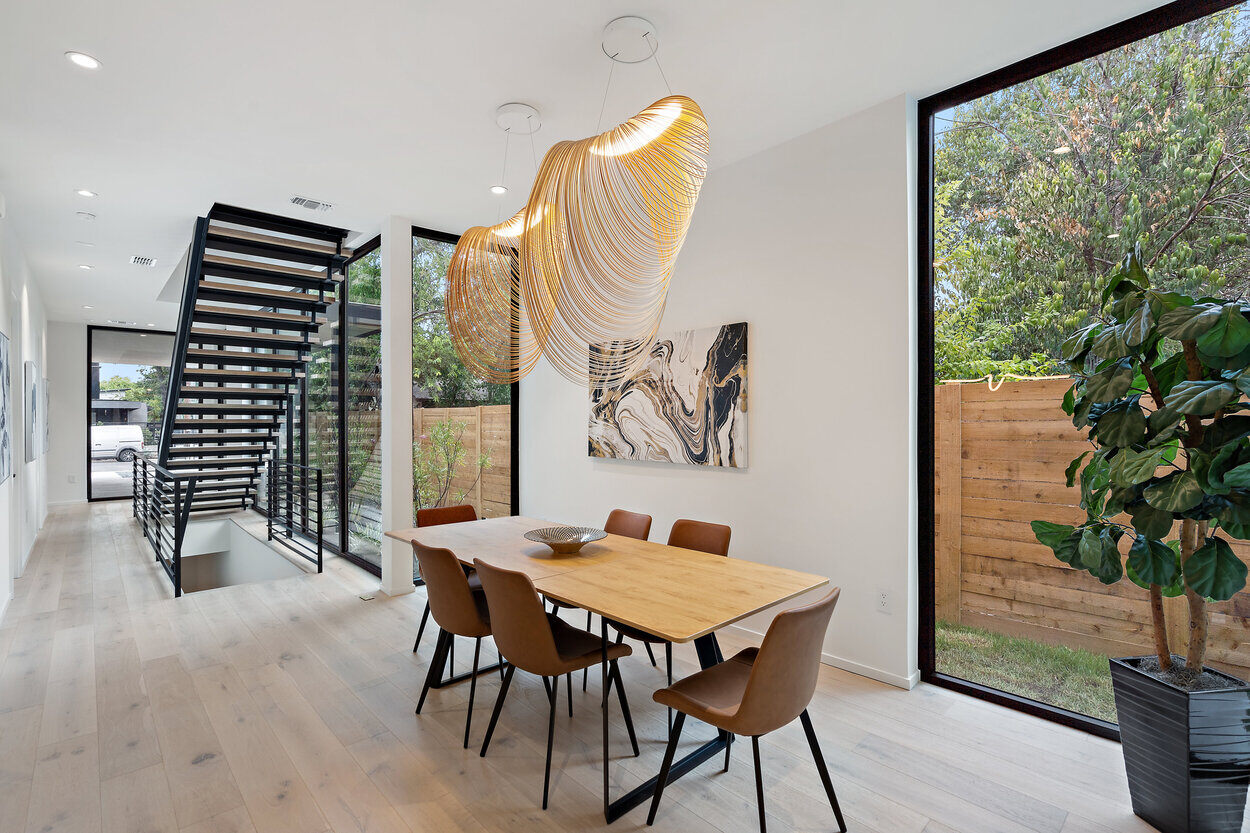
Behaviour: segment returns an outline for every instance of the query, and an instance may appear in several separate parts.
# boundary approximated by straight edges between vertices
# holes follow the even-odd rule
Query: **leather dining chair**
[[[654,693],[653,700],[677,711],[652,800],[647,823],[654,822],[686,715],[735,735],[751,736],[753,746],[760,833],[766,830],[759,737],[780,728],[799,718],[841,833],[847,828],[807,710],[817,683],[823,639],[841,590],[837,587],[818,602],[779,613],[771,623],[759,648],[748,648],[732,657]],[[727,771],[731,745],[726,746],[725,767]]]
[[[459,561],[451,550],[427,547],[414,541],[414,550],[427,590],[428,606],[439,629],[435,658],[450,648],[449,642],[456,636],[472,638],[475,642],[463,746],[468,749],[482,637],[492,635],[489,613],[484,593],[480,586],[472,586]],[[416,707],[416,714],[420,713],[438,669],[431,667]]]
[[[516,668],[542,677],[549,701],[549,719],[542,807],[547,809],[559,678],[600,663],[604,656],[605,647],[598,636],[570,625],[546,610],[531,580],[524,573],[497,568],[476,559],[475,565],[486,595],[496,644],[502,658],[508,663],[479,755],[485,756]],[[610,678],[614,681],[634,755],[640,754],[617,660],[631,654],[629,645],[609,644],[606,649]]]
[[[667,542],[668,546],[694,550],[727,557],[732,529],[725,525],[679,518],[673,525]],[[666,674],[668,684],[672,685],[672,643],[641,630],[615,621],[609,622],[618,632],[617,643],[628,637],[642,642],[651,658],[652,666],[656,666],[651,644],[665,644]],[[670,710],[668,718],[671,730],[672,715]]]
[[[477,520],[476,511],[472,505],[463,504],[453,506],[428,508],[417,510],[416,521],[418,528]],[[417,636],[413,648],[413,653],[417,651],[430,614],[430,606],[427,600],[420,622]],[[418,568],[414,573],[414,585],[419,585],[422,579]],[[469,579],[473,585],[480,588],[474,576]]]
[[[603,529],[606,533],[644,541],[648,539],[652,521],[652,516],[620,509],[615,509],[610,512]],[[567,606],[553,600],[552,612],[554,613]],[[583,668],[583,691],[587,691],[587,682],[588,670]],[[593,615],[587,610],[587,631],[591,629]],[[657,664],[649,646],[646,647],[651,658],[652,666]]]

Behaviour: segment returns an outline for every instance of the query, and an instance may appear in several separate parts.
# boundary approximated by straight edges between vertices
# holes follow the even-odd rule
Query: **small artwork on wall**
[[[50,451],[50,393],[49,380],[45,377],[41,382],[42,404],[42,417],[43,441],[42,450],[45,455]]]
[[[25,440],[25,462],[33,462],[38,456],[38,438],[39,413],[41,409],[38,403],[37,381],[38,377],[34,363],[27,360],[24,364]]]
[[[611,388],[591,378],[588,448],[591,457],[637,460],[716,467],[747,468],[747,323],[738,323],[703,329],[680,331],[658,336],[645,362],[633,375]],[[611,350],[611,345],[591,345],[591,351]]]
[[[11,379],[10,364],[9,339],[4,333],[0,331],[0,484],[14,473],[12,432],[13,412],[10,393],[10,383]]]

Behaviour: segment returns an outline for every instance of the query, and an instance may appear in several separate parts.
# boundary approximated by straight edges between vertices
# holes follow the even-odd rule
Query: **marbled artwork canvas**
[[[0,484],[13,474],[13,452],[12,429],[13,416],[10,392],[10,362],[9,339],[4,333],[0,332]]]
[[[746,425],[748,368],[747,323],[740,323],[658,335],[646,360],[632,376],[611,388],[592,377],[590,381],[589,455],[595,457],[745,469],[747,465],[747,429]],[[591,345],[591,352],[613,350],[612,344]]]
[[[38,423],[40,407],[38,403],[37,382],[38,377],[34,363],[27,360],[24,364],[25,417],[25,462],[32,462],[38,458]]]

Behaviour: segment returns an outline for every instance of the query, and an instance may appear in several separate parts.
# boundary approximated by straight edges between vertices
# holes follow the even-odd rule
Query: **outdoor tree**
[[[1069,488],[1078,482],[1086,520],[1077,526],[1033,520],[1033,532],[1063,563],[1087,571],[1106,585],[1127,577],[1149,592],[1155,645],[1161,672],[1172,667],[1163,597],[1185,595],[1190,614],[1186,671],[1196,677],[1205,665],[1210,600],[1227,600],[1246,586],[1247,568],[1228,543],[1230,539],[1250,540],[1250,373],[1250,305],[1239,299],[1200,298],[1161,289],[1137,250],[1132,252],[1109,274],[1099,299],[1106,309],[1062,344],[1061,354],[1078,376],[1062,403],[1077,429],[1088,428],[1093,450],[1073,459],[1066,472]],[[1178,521],[1179,537],[1170,541]]]
[[[417,509],[461,504],[475,487],[482,474],[491,464],[489,454],[482,452],[474,460],[466,460],[467,454],[462,440],[468,423],[454,420],[444,420],[434,423],[413,444],[414,466],[414,492]],[[465,484],[464,478],[470,475],[472,479]],[[458,478],[461,485],[455,485]]]
[[[1066,334],[1097,313],[1108,270],[1126,249],[1140,245],[1144,267],[1155,269],[1156,290],[1237,296],[1250,290],[1250,28],[1249,16],[1234,8],[961,105],[939,118],[935,162],[936,297],[937,378],[977,377],[989,372],[1061,372],[1057,355]]]

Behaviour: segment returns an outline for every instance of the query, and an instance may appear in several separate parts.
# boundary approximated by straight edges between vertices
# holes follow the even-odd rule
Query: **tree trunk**
[[[1158,658],[1161,671],[1171,670],[1171,654],[1166,625],[1166,620],[1161,589],[1159,585],[1153,583],[1150,588],[1150,597],[1152,624],[1156,653]]]
[[[1194,591],[1187,583],[1185,593],[1188,604],[1190,617],[1186,668],[1195,673],[1201,673],[1204,668],[1208,634],[1209,615],[1204,597]],[[1197,523],[1196,536],[1198,545],[1205,543],[1208,529],[1207,521]],[[1182,566],[1188,558],[1182,546]],[[1189,556],[1196,550],[1196,546],[1190,549]],[[1184,523],[1194,523],[1192,520]]]

